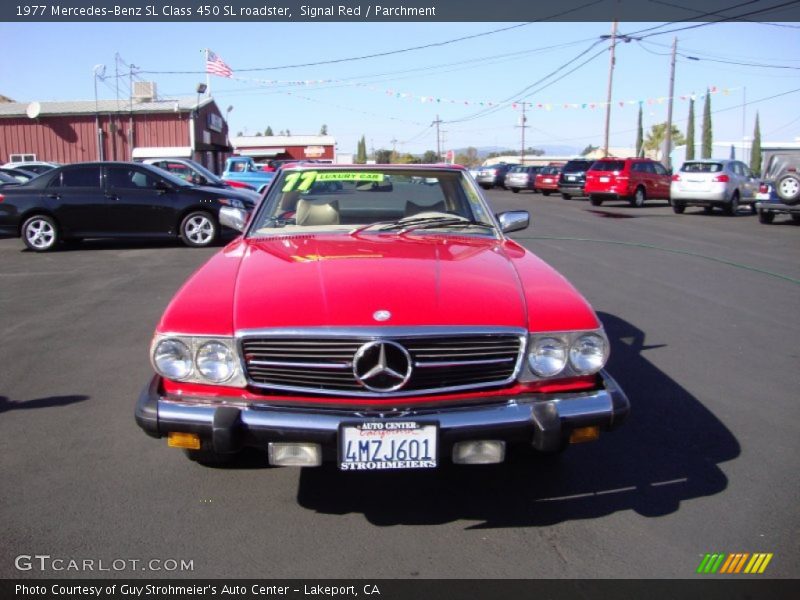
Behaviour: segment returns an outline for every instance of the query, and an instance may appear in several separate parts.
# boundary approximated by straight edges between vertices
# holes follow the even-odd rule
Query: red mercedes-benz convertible
[[[510,446],[521,445],[553,453],[572,443],[592,440],[621,423],[630,409],[626,396],[604,369],[610,346],[594,310],[562,276],[505,234],[529,226],[527,211],[492,214],[468,171],[454,166],[386,165],[347,166],[312,164],[282,170],[253,216],[229,207],[221,209],[221,223],[244,233],[198,269],[174,297],[157,327],[149,354],[156,373],[143,390],[136,408],[136,421],[147,433],[186,450],[190,458],[209,465],[225,462],[246,446],[264,449],[272,466],[315,466],[332,459],[343,470],[435,468],[445,461],[462,464],[502,463]]]

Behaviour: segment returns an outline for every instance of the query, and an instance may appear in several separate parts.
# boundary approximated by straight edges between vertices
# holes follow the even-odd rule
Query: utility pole
[[[440,125],[442,122],[438,114],[437,113],[436,120],[431,124],[436,126],[437,153],[437,162],[441,162],[441,154],[440,131]]]
[[[525,155],[525,129],[527,128],[526,121],[527,123],[526,112],[526,104],[528,104],[524,101],[520,103],[522,107],[522,114],[519,127],[521,128],[521,144],[520,163],[524,165]]]
[[[394,160],[397,158],[396,151],[396,147],[398,140],[395,138],[389,141],[392,145],[392,160]]]
[[[606,105],[605,126],[604,143],[603,152],[606,158],[609,154],[609,134],[612,92],[613,82],[613,75],[615,64],[615,51],[617,35],[617,29],[618,23],[614,20],[612,26],[608,82],[607,99]]]
[[[677,37],[673,37],[673,42],[671,56],[670,82],[669,86],[668,105],[667,120],[665,138],[665,154],[664,159],[667,169],[672,169],[671,159],[672,143],[672,121],[673,113],[674,91],[675,70],[677,45]]]

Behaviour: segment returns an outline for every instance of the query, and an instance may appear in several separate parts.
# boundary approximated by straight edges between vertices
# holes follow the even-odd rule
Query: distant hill
[[[545,151],[545,155],[558,156],[568,156],[577,155],[581,150],[581,148],[563,145],[542,145],[534,147]],[[519,149],[511,148],[503,146],[484,146],[476,148],[479,158],[485,158],[488,154],[502,152],[505,154],[519,154]],[[467,148],[454,149],[456,154],[465,153]]]

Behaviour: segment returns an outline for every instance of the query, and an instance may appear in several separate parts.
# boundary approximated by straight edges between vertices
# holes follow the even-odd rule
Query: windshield
[[[148,164],[141,164],[139,166],[158,178],[165,180],[178,187],[193,187],[193,184],[189,183],[183,179],[167,171]]]
[[[617,171],[623,171],[625,166],[624,161],[603,160],[595,162],[590,169],[592,171],[610,172]]]
[[[569,161],[563,168],[563,173],[574,172],[578,172],[587,170],[592,163],[588,161]]]
[[[204,177],[205,177],[208,182],[215,183],[221,183],[221,179],[215,174],[206,168],[201,164],[193,161],[192,164],[193,168]]]
[[[723,170],[723,165],[720,163],[694,162],[687,162],[681,167],[681,171],[689,173],[715,173]]]
[[[260,211],[256,214],[249,235],[253,236],[281,234],[326,232],[357,233],[405,232],[412,230],[454,230],[461,234],[495,235],[494,223],[479,193],[474,189],[465,173],[459,170],[382,168],[381,167],[332,169],[296,168],[282,171],[271,187]]]

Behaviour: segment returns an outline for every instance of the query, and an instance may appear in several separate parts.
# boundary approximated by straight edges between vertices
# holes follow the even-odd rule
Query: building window
[[[10,158],[9,162],[13,163],[24,162],[36,161],[36,154],[10,154]]]

